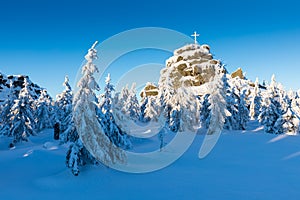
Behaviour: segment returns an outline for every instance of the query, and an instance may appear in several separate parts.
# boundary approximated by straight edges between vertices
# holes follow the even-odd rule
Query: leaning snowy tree
[[[67,155],[67,166],[72,169],[73,175],[78,175],[79,171],[78,166],[82,165],[86,163],[91,163],[90,159],[85,159],[91,157],[89,152],[100,161],[108,166],[116,162],[125,162],[125,156],[124,152],[115,146],[104,133],[103,129],[98,121],[96,114],[96,96],[94,91],[100,89],[94,78],[94,73],[98,71],[98,67],[94,64],[94,60],[97,59],[97,51],[95,48],[98,42],[95,42],[89,50],[86,56],[85,55],[86,62],[82,69],[82,76],[78,82],[77,85],[79,89],[74,95],[73,104],[73,117],[76,128],[79,135],[78,139],[71,145]]]
[[[98,112],[99,120],[106,135],[107,135],[111,142],[113,142],[117,147],[121,147],[127,149],[131,146],[131,144],[127,135],[127,134],[122,131],[117,125],[112,112],[112,102],[113,104],[112,92],[114,91],[114,87],[111,83],[111,81],[110,74],[109,73],[106,79],[106,84],[104,89],[103,100],[100,106],[99,105],[100,112]]]
[[[31,135],[36,135],[35,129],[34,110],[35,104],[34,106],[34,101],[30,92],[28,88],[28,83],[26,78],[24,82],[24,86],[21,90],[19,94],[19,98],[14,101],[14,104],[11,110],[10,119],[9,118],[11,126],[10,129],[10,133],[13,137],[14,138],[11,144],[10,143],[10,147],[14,147],[16,143],[23,141],[28,141],[28,137]]]

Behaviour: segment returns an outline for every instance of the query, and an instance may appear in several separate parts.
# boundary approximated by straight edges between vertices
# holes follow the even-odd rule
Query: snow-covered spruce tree
[[[294,134],[292,135],[298,134],[299,130],[299,117],[292,109],[292,101],[289,96],[284,90],[282,86],[279,85],[279,100],[281,107],[281,115],[277,120],[274,126],[275,134],[287,133],[288,134]]]
[[[293,112],[295,112],[296,115],[300,116],[300,95],[298,90],[293,97],[291,99],[291,108]]]
[[[272,97],[266,97],[262,103],[262,107],[260,113],[259,117],[258,115],[259,122],[263,125],[264,125],[265,132],[270,133],[278,133],[275,128],[275,124],[278,119],[281,115],[279,110],[278,109],[275,105],[274,100]]]
[[[12,114],[13,114],[11,111],[12,106],[13,108],[14,102],[17,98],[13,93],[11,87],[10,88],[8,98],[5,100],[2,106],[0,115],[1,123],[0,131],[0,135],[11,136],[10,127],[11,127],[11,123],[10,119]]]
[[[176,95],[173,97],[175,98],[174,102],[179,102],[179,104],[176,104],[180,106],[181,107],[177,110],[180,110],[180,122],[178,131],[181,132],[187,131],[187,130],[191,131],[195,131],[196,125],[200,124],[199,123],[199,111],[198,113],[199,107],[199,103],[193,91],[188,87],[183,86],[180,88],[178,88]]]
[[[63,84],[65,87],[64,91],[56,96],[56,99],[55,104],[57,109],[56,113],[58,115],[54,118],[57,118],[55,119],[61,122],[72,112],[72,102],[73,96],[72,89],[69,83],[69,79],[68,76],[65,76],[65,80]],[[62,129],[64,129],[63,126]]]
[[[169,77],[171,72],[170,71],[169,69],[163,69],[160,74],[161,75],[159,81],[158,86],[157,105],[162,109],[162,113],[166,120],[165,125],[169,130],[170,126],[171,118],[171,113],[174,108],[173,109],[174,103],[173,105],[172,99],[176,93],[174,88],[174,84],[173,83]]]
[[[53,124],[51,120],[51,101],[52,101],[48,95],[47,94],[46,90],[42,90],[41,94],[37,102],[36,119],[36,127],[37,131],[40,131],[44,129],[45,128],[52,128],[53,126]]]
[[[73,118],[73,113],[71,112],[65,117],[66,118],[62,120],[61,125],[61,132],[60,139],[61,143],[74,142],[78,139],[78,133],[77,133]]]
[[[158,122],[159,120],[160,109],[157,105],[156,97],[154,96],[148,96],[147,99],[147,103],[145,107],[144,113],[144,117],[145,121],[153,121]]]
[[[117,92],[114,96],[112,100],[113,114],[116,124],[118,124],[118,127],[123,131],[121,132],[129,133],[130,131],[130,127],[127,125],[129,124],[128,121],[131,121],[130,116],[126,115],[128,114],[125,109],[126,101],[128,100],[129,92],[127,84],[126,86],[122,88],[121,93]],[[105,102],[102,101],[100,104]]]
[[[206,94],[203,98],[201,103],[200,112],[200,117],[201,127],[209,128],[207,127],[209,127],[210,117],[210,111],[209,106],[210,108],[209,98],[210,94]]]
[[[253,120],[257,119],[258,116],[260,111],[261,103],[261,93],[260,91],[258,78],[256,78],[255,84],[253,89],[251,93],[250,100],[250,107],[249,112],[251,120]]]
[[[237,93],[238,92],[237,88],[233,87],[231,88],[228,83],[228,79],[226,76],[226,74],[224,74],[222,78],[224,85],[225,86],[223,86],[226,92],[226,99],[227,109],[231,114],[227,116],[224,124],[224,128],[230,130],[238,130],[238,120],[239,116],[238,109],[238,101],[239,97]]]
[[[180,108],[182,108],[177,104],[175,105],[174,105],[170,115],[170,118],[169,127],[172,132],[177,132],[179,128],[180,124],[181,112]]]
[[[292,135],[294,135],[298,134],[299,130],[299,117],[290,109],[292,108],[288,108],[286,112],[278,118],[275,124],[274,125],[274,133],[276,134],[280,134],[284,133]]]
[[[57,99],[55,103],[56,104],[57,112],[57,116],[56,118],[58,122],[60,122],[61,133],[60,140],[63,143],[70,142],[74,142],[77,140],[78,134],[76,131],[76,128],[73,120],[72,103],[73,95],[71,85],[70,87],[68,76],[66,76],[63,85],[65,88],[63,92],[56,97]]]
[[[289,97],[287,93],[284,89],[282,85],[280,83],[279,85],[278,92],[279,96],[278,100],[280,105],[281,110],[281,114],[285,114],[287,112],[288,108],[292,107],[291,106],[291,101],[292,101]]]
[[[136,96],[136,85],[137,84],[133,83],[130,90],[129,91],[127,100],[125,104],[125,108],[124,109],[126,113],[132,120],[137,121],[139,120],[140,112],[140,106]]]
[[[268,93],[275,97],[278,96],[278,87],[276,86],[278,86],[274,73],[271,78],[271,82],[269,86],[267,87]]]
[[[144,122],[148,122],[149,120],[145,118],[145,110],[148,103],[148,101],[149,97],[147,96],[145,91],[143,89],[142,94],[142,98],[140,104],[140,114],[139,121]]]
[[[244,89],[239,96],[238,103],[238,113],[237,117],[238,117],[237,123],[238,121],[237,128],[239,130],[246,130],[247,123],[249,120],[249,111],[246,105],[246,100],[245,102],[246,96],[246,92]]]
[[[295,97],[296,96],[293,90],[291,88],[287,93],[288,98],[291,100],[291,103],[292,101]]]
[[[93,75],[94,72],[98,71],[97,67],[93,64],[93,60],[97,58],[97,51],[95,50],[96,42],[88,52],[88,53],[85,57],[87,63],[83,66],[82,71],[83,77],[80,79],[78,84],[79,90],[76,95],[73,102],[74,108],[74,114],[80,115],[84,116],[82,112],[95,112],[96,108],[94,103],[95,101],[95,95],[93,90],[98,90],[100,89],[98,85],[95,81]],[[77,134],[72,138],[71,144],[67,153],[66,158],[66,163],[67,167],[71,168],[74,175],[77,176],[79,172],[79,166],[82,166],[86,164],[95,164],[96,160],[85,148],[77,132],[73,132]],[[69,98],[64,101],[64,97],[70,97],[62,95],[63,102],[62,100],[61,108],[69,109],[68,102]],[[69,90],[72,89],[66,85],[66,94],[70,94]],[[85,109],[80,109],[80,107],[84,107],[84,104],[91,107],[85,107]],[[73,125],[71,120],[70,125]],[[69,117],[73,118],[73,116],[69,116]],[[89,109],[91,110],[84,110]]]
[[[92,156],[84,146],[81,141],[77,134],[74,142],[70,143],[72,144],[70,145],[66,155],[66,164],[68,168],[71,168],[73,175],[78,176],[79,172],[80,172],[79,167],[88,164],[98,164],[97,160]]]
[[[93,62],[97,57],[97,51],[95,47],[97,43],[96,41],[88,51],[87,55],[85,56],[86,62],[82,69],[82,76],[79,81],[77,85],[79,89],[74,96],[73,103],[73,117],[75,125],[77,130],[80,134],[77,140],[71,145],[69,150],[67,154],[66,161],[68,167],[71,168],[74,175],[78,175],[79,170],[78,166],[88,163],[93,163],[96,159],[85,159],[87,158],[91,158],[89,151],[93,152],[94,156],[103,163],[108,165],[119,161],[124,163],[124,153],[113,145],[105,134],[100,124],[97,119],[96,112],[96,97],[94,91],[100,89],[94,78],[94,73],[98,71],[97,66]],[[86,147],[82,145],[82,141],[87,145]]]
[[[129,94],[128,85],[124,86],[126,87],[123,87],[120,93],[116,93],[113,100],[113,103],[114,109],[115,107],[118,112],[119,110],[121,114],[122,113],[123,116],[122,117],[130,118],[126,109],[126,105],[129,98]],[[105,102],[102,101],[100,104]],[[103,96],[102,94],[101,96]]]
[[[279,102],[279,96],[278,91],[277,84],[275,80],[275,76],[273,74],[272,79],[270,85],[268,86],[263,98],[260,111],[260,115],[258,117],[259,122],[263,125],[264,125],[265,132],[270,133],[279,133],[276,129],[275,125],[276,121],[280,118],[282,113],[281,106]]]
[[[131,144],[128,137],[126,133],[122,132],[122,131],[118,126],[115,121],[114,117],[112,113],[112,105],[113,101],[112,94],[114,90],[114,86],[111,84],[111,80],[110,75],[109,73],[106,79],[106,84],[104,89],[103,100],[101,104],[100,111],[98,114],[99,120],[106,135],[107,135],[111,142],[113,142],[117,147],[121,147],[126,149],[130,147],[132,145]]]
[[[170,127],[169,125],[170,130],[175,131],[181,132],[190,131],[194,132],[199,124],[199,111],[198,113],[199,107],[198,102],[192,90],[188,87],[183,86],[178,88],[176,93],[172,96],[172,100],[173,104],[172,106],[173,110],[172,115],[176,110],[176,116],[171,116],[170,120]],[[166,126],[159,132],[158,136],[160,141],[160,149],[162,149],[164,145],[164,138],[167,131],[166,132],[167,127]],[[159,107],[155,107],[155,112],[160,113],[161,111]],[[173,124],[171,120],[175,119]],[[159,115],[156,116],[160,117]]]
[[[63,143],[71,142],[75,142],[78,138],[78,133],[77,133],[73,118],[72,105],[73,94],[72,89],[69,83],[69,79],[67,75],[63,84],[65,88],[63,92],[56,97],[56,104],[55,102],[58,111],[58,115],[57,119],[60,123],[61,132],[60,141]]]
[[[19,98],[14,101],[14,105],[11,109],[10,120],[11,127],[10,128],[10,133],[12,137],[13,135],[13,140],[11,144],[10,143],[10,147],[12,147],[17,143],[23,141],[28,141],[28,137],[31,135],[36,135],[35,128],[34,111],[35,107],[33,98],[28,89],[28,83],[26,78],[24,82],[24,86],[21,90],[19,94]]]
[[[207,134],[210,135],[215,134],[223,129],[226,117],[230,115],[230,113],[228,112],[226,104],[227,104],[226,99],[226,91],[228,86],[227,83],[227,79],[226,74],[222,73],[222,69],[220,72],[215,75],[214,79],[210,84],[211,92],[209,97],[208,98],[209,104],[210,104],[209,108],[210,112],[209,117],[210,123],[209,121],[209,126]]]
[[[184,83],[176,79],[172,80],[167,76],[171,76],[172,71],[167,69],[161,71],[161,76],[159,82],[159,87],[157,99],[157,104],[161,109],[160,114],[161,112],[166,120],[165,125],[168,129],[174,132],[180,131],[184,125],[181,125],[181,120],[185,117],[183,113],[183,106],[188,99],[190,100],[191,104],[190,106],[195,107],[199,107],[194,105],[198,103],[196,96],[191,93],[189,86],[185,86]],[[177,74],[172,74],[175,78],[176,76],[181,77]],[[182,96],[183,94],[187,94],[187,97]],[[173,73],[178,73],[177,71]],[[179,99],[182,98],[182,100]]]

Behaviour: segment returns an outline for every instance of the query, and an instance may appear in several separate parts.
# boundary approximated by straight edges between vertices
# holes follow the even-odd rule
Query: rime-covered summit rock
[[[1,73],[0,74],[0,104],[4,102],[5,100],[6,99],[11,97],[14,98],[14,97],[17,98],[19,94],[20,90],[24,87],[25,78],[26,79],[28,84],[29,84],[29,89],[34,99],[38,99],[43,89],[38,85],[34,83],[30,80],[28,76],[24,75],[12,75],[6,76],[5,74]]]
[[[165,81],[163,79],[169,78],[171,81],[174,88],[176,89],[182,86],[199,86],[203,84],[208,82],[214,76],[217,69],[221,69],[222,65],[220,61],[213,58],[212,54],[210,52],[210,48],[208,45],[190,44],[178,49],[174,51],[174,55],[166,60],[166,67],[161,70],[161,81]]]

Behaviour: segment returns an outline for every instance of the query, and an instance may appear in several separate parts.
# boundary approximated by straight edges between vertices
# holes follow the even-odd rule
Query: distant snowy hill
[[[24,75],[12,75],[6,76],[5,74],[1,73],[0,74],[0,104],[4,102],[8,97],[12,95],[15,97],[17,97],[20,91],[24,86],[24,81],[26,78],[29,85],[29,87],[30,93],[33,94],[33,98],[36,99],[38,99],[41,93],[41,91],[45,88],[43,88],[36,84],[32,82],[28,76]]]

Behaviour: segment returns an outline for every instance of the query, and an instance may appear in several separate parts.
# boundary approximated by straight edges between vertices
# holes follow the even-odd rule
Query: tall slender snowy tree
[[[251,120],[253,120],[257,119],[261,105],[261,93],[259,87],[259,83],[258,78],[256,78],[255,85],[252,91],[250,98],[250,116]]]
[[[76,128],[79,134],[78,139],[70,146],[70,150],[68,151],[66,160],[67,166],[71,168],[74,175],[78,175],[78,166],[91,161],[84,159],[92,157],[86,154],[90,151],[95,157],[103,163],[108,165],[112,163],[118,162],[124,162],[124,153],[113,145],[105,134],[100,124],[97,119],[96,112],[96,96],[94,91],[100,89],[94,78],[94,73],[98,71],[98,67],[94,64],[94,60],[97,59],[97,51],[95,48],[97,44],[96,41],[88,51],[87,55],[85,56],[86,62],[82,69],[82,76],[77,85],[79,89],[74,96],[73,103],[74,116],[73,116]],[[86,146],[82,145],[82,141],[87,145]],[[81,160],[85,160],[87,162],[82,162]]]
[[[224,128],[230,130],[237,130],[238,128],[238,120],[239,116],[238,109],[238,103],[239,97],[237,93],[238,89],[233,86],[234,87],[230,87],[228,83],[228,79],[226,76],[226,74],[224,74],[222,78],[224,87],[226,92],[226,101],[227,109],[231,114],[227,116],[224,124]]]
[[[166,120],[165,125],[168,129],[170,127],[171,119],[171,114],[173,109],[174,104],[172,101],[173,98],[176,93],[175,91],[174,84],[169,77],[171,72],[170,71],[169,69],[165,69],[161,71],[160,75],[161,75],[159,80],[158,87],[157,105],[162,109],[162,113]]]
[[[210,94],[206,94],[203,98],[201,103],[200,112],[200,117],[201,127],[209,128],[207,127],[209,127],[210,117],[210,111],[209,106],[210,108],[209,98]]]
[[[149,120],[145,118],[145,114],[147,113],[145,113],[146,107],[147,105],[149,100],[148,100],[149,98],[146,94],[146,93],[144,90],[143,93],[141,101],[140,111],[140,115],[139,119],[141,122],[145,122],[149,121]]]
[[[109,73],[106,79],[106,84],[104,89],[105,93],[103,95],[103,102],[100,106],[100,111],[98,115],[100,120],[99,120],[106,135],[107,135],[111,142],[113,142],[116,146],[128,149],[131,145],[131,144],[127,135],[127,134],[122,131],[118,126],[115,121],[114,117],[112,113],[112,105],[113,101],[112,94],[114,90],[114,86],[111,84],[111,80],[110,75]]]
[[[275,78],[273,74],[270,85],[267,87],[267,91],[266,91],[262,100],[262,103],[260,111],[260,115],[258,116],[259,122],[263,125],[264,125],[265,132],[270,133],[279,133],[276,129],[275,124],[277,120],[281,117],[282,113],[281,106],[279,102],[279,95],[277,85]]]
[[[60,122],[61,126],[61,134],[60,139],[62,143],[73,142],[75,142],[78,138],[78,134],[76,131],[76,129],[73,118],[72,105],[73,94],[71,86],[70,87],[68,76],[66,76],[63,85],[65,88],[63,92],[61,94],[57,95],[56,105],[57,111],[57,115],[56,119]]]
[[[97,59],[97,52],[95,48],[97,41],[89,50],[87,55],[85,56],[86,62],[82,69],[83,77],[79,80],[78,84],[79,90],[76,94],[73,102],[74,108],[74,114],[78,119],[83,117],[83,112],[88,112],[88,114],[95,113],[96,111],[95,103],[96,96],[95,98],[94,90],[98,90],[100,89],[93,76],[94,73],[98,71],[97,67],[93,62],[94,59]],[[66,161],[67,167],[71,168],[74,175],[77,176],[79,172],[79,166],[87,164],[92,164],[96,163],[96,161],[85,148],[85,147],[82,143],[81,139],[76,131],[77,135],[73,137],[74,140],[70,146],[66,157]],[[70,89],[66,86],[67,91]],[[83,123],[80,121],[76,122],[78,123]],[[79,124],[76,127],[82,126]],[[93,158],[91,159],[85,159],[87,158]]]
[[[157,104],[157,100],[155,96],[148,96],[147,99],[147,104],[145,105],[144,116],[145,121],[152,121],[150,120],[158,122],[159,120],[160,109]]]
[[[69,83],[69,79],[68,76],[65,76],[65,80],[63,84],[65,87],[64,91],[56,96],[56,99],[55,104],[57,109],[56,114],[57,112],[55,119],[61,122],[72,112],[72,102],[73,96],[72,89]]]
[[[213,82],[211,82],[211,91],[209,98],[210,107],[209,105],[210,114],[209,119],[210,119],[209,126],[207,134],[209,135],[216,134],[222,130],[223,129],[226,117],[230,115],[229,111],[227,109],[226,94],[227,86],[228,88],[226,74],[222,73],[223,71],[222,69],[220,72],[215,75]]]
[[[249,111],[246,105],[246,92],[244,89],[239,96],[238,103],[238,118],[237,123],[238,121],[237,128],[239,130],[246,130],[247,123],[249,120]]]
[[[125,108],[124,109],[126,113],[132,120],[137,121],[138,121],[140,114],[140,106],[136,96],[136,85],[137,84],[133,83],[130,90],[129,89],[128,97],[125,104]]]
[[[37,102],[36,119],[36,125],[37,131],[40,131],[44,129],[45,128],[52,128],[53,126],[53,124],[51,120],[51,101],[52,101],[48,95],[47,94],[46,90],[42,90],[41,94]]]

